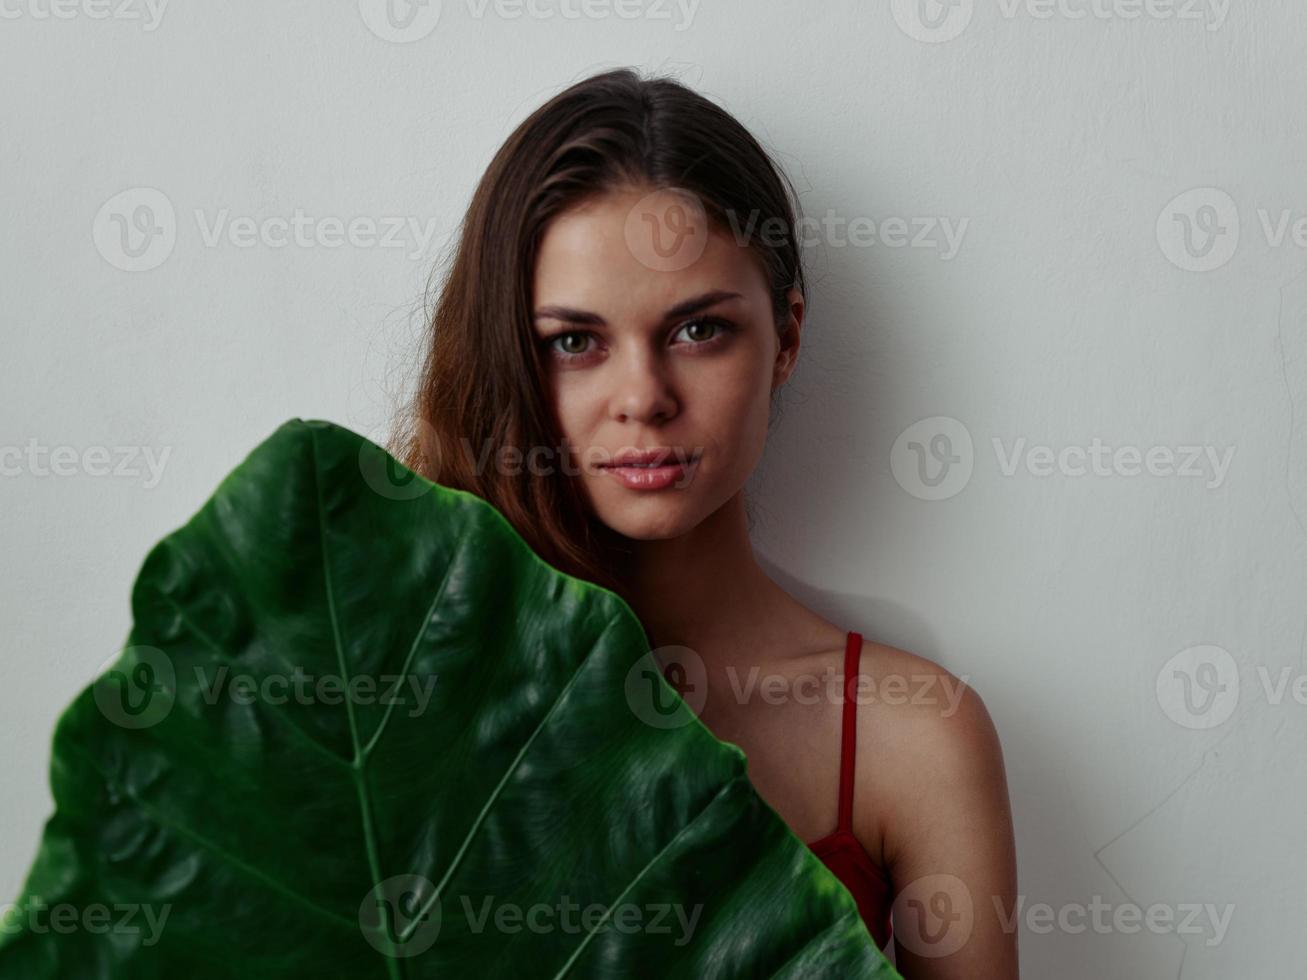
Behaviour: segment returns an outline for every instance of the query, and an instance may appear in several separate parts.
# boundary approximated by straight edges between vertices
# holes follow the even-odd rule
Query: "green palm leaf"
[[[714,738],[660,675],[638,620],[615,594],[553,570],[534,554],[495,509],[475,496],[423,481],[369,441],[331,423],[293,419],[253,451],[190,521],[150,550],[132,592],[133,627],[121,656],[63,713],[55,732],[50,778],[56,803],[19,903],[8,908],[0,941],[0,978],[441,977],[896,977],[866,932],[849,893],[752,789],[741,750]]]

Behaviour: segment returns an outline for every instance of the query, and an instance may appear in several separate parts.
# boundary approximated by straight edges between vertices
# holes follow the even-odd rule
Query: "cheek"
[[[583,448],[591,442],[601,401],[599,393],[593,385],[587,385],[579,372],[571,375],[563,374],[557,376],[546,385],[554,423],[559,435],[573,443],[579,448]]]
[[[700,420],[715,444],[725,466],[735,476],[746,476],[758,461],[766,440],[770,403],[770,368],[762,369],[753,361],[745,368],[716,379],[714,383],[703,387]]]

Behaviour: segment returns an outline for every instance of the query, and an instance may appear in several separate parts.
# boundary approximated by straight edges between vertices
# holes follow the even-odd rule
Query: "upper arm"
[[[884,826],[884,855],[891,874],[895,896],[893,915],[897,967],[907,980],[952,980],[982,976],[994,980],[1017,978],[1017,936],[1011,924],[1016,895],[1015,845],[1002,751],[995,727],[979,693],[931,661],[918,660],[937,672],[936,696],[926,703],[896,707],[892,750],[894,772],[892,800]],[[880,746],[882,760],[888,747]]]

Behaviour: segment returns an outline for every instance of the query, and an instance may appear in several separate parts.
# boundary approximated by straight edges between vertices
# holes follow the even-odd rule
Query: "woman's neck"
[[[681,645],[701,652],[730,650],[753,642],[775,612],[793,600],[765,574],[755,558],[748,533],[742,490],[687,534],[673,539],[633,541],[632,575],[629,580],[628,601],[645,626],[652,646]]]

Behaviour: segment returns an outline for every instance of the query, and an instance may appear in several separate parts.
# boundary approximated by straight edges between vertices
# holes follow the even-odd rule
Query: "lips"
[[[604,467],[656,467],[673,464],[687,464],[697,459],[698,453],[688,451],[678,447],[661,447],[647,450],[627,449],[617,454],[612,461],[600,465]]]
[[[646,450],[629,449],[620,452],[609,462],[600,465],[600,469],[613,477],[623,486],[631,490],[661,490],[671,487],[680,488],[686,486],[696,467],[700,451],[689,452],[678,447],[660,447]]]

